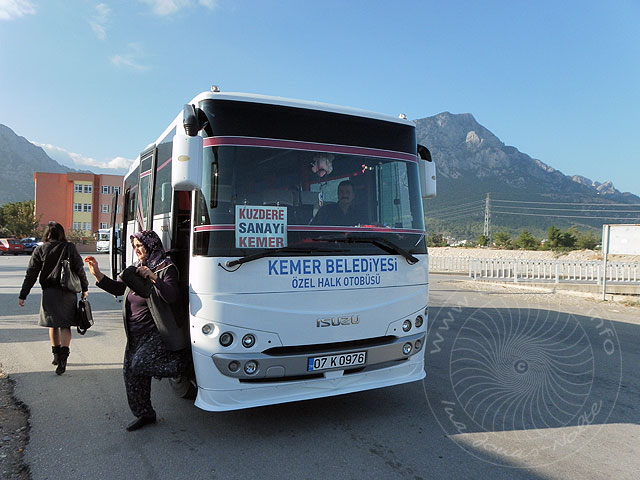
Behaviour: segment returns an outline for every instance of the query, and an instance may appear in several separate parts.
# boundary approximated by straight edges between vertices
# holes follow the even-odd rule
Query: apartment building
[[[83,231],[87,237],[101,228],[109,228],[111,224],[112,200],[115,192],[122,193],[123,176],[115,175],[99,175],[88,173],[69,173],[63,174],[34,172],[35,192],[35,214],[42,226],[53,220],[61,224],[67,232],[71,230]],[[122,223],[122,202],[119,196],[116,223]]]

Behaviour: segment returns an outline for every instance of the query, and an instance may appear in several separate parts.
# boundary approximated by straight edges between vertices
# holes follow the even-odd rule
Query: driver
[[[352,184],[348,179],[340,183],[338,187],[338,202],[334,204],[329,204],[322,207],[311,221],[311,225],[353,226],[358,225],[363,223],[361,216],[356,211],[354,207],[355,192]]]

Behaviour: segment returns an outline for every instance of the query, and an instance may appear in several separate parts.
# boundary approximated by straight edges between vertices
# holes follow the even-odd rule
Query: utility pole
[[[485,203],[485,208],[484,231],[484,235],[489,241],[490,239],[490,221],[491,217],[490,210],[490,195],[491,194],[487,193]]]

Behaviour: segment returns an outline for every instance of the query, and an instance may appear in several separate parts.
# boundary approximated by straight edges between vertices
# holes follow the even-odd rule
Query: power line
[[[494,209],[493,213],[499,214],[514,215],[535,216],[542,217],[565,218],[571,218],[594,219],[622,220],[633,220],[637,219],[640,220],[640,217],[624,217],[602,216],[581,216],[561,215],[551,214],[529,213],[512,212],[496,211]]]
[[[434,217],[446,217],[455,215],[466,214],[473,214],[482,212],[484,210],[479,206],[475,207],[469,207],[456,211],[442,213],[440,212],[425,212],[425,216]]]
[[[437,216],[427,215],[428,218],[433,218],[439,220],[450,220],[455,218],[470,217],[475,215],[479,215],[478,216],[482,214],[482,210],[474,210],[474,211],[454,213],[442,216]]]
[[[529,201],[507,200],[501,200],[491,199],[495,202],[515,203],[538,204],[561,205],[570,205],[593,206],[604,206],[608,207],[613,206],[626,206],[630,207],[635,206],[640,206],[640,203],[631,204],[619,203],[581,203],[559,202],[551,202]]]
[[[525,208],[529,210],[559,211],[589,212],[599,213],[604,212],[627,213],[640,213],[640,210],[608,210],[604,209],[584,210],[585,209],[580,210],[569,208],[560,208],[538,207],[520,206],[516,206],[500,205],[499,208],[521,209]]]
[[[457,210],[464,207],[472,205],[479,205],[483,203],[485,203],[481,200],[479,201],[478,201],[462,204],[447,207],[439,209],[437,213],[444,212],[442,213],[447,212],[451,210]]]

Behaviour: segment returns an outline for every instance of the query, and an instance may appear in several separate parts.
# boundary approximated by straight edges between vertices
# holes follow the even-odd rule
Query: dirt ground
[[[540,251],[510,250],[490,248],[473,248],[451,247],[428,247],[429,254],[438,257],[459,257],[482,258],[526,259],[531,260],[557,260],[555,259],[574,261],[602,261],[602,253],[598,251],[588,250],[576,250],[563,253],[559,253],[551,251]],[[628,255],[608,255],[608,261],[615,262],[640,262],[640,256]]]
[[[14,383],[0,367],[0,478],[8,480],[30,480],[31,476],[28,467],[23,461],[23,452],[29,440],[29,426],[28,422],[29,414],[28,407],[21,402],[17,401],[13,394],[14,390]]]

